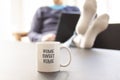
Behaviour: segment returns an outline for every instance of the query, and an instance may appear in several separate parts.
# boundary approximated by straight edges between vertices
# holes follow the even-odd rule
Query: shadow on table
[[[56,72],[46,72],[48,73],[44,72],[46,73],[42,72],[37,72],[39,73],[38,76],[39,78],[40,76],[39,80],[41,78],[43,80],[67,80],[69,76],[69,72],[65,71],[60,71]]]

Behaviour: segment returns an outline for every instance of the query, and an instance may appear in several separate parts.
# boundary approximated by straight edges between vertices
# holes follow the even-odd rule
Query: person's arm
[[[43,26],[42,25],[42,20],[43,22],[42,17],[42,12],[40,7],[36,12],[33,18],[31,29],[28,35],[28,36],[32,42],[40,41],[42,37],[41,31]]]

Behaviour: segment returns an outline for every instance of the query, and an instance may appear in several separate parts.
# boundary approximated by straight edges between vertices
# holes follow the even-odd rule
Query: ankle
[[[73,41],[74,44],[78,47],[80,47],[80,44],[82,35],[78,35],[74,37],[72,41]]]

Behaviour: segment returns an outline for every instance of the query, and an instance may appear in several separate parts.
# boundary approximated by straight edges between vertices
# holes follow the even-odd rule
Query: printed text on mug
[[[42,55],[43,59],[43,63],[49,64],[54,63],[54,58],[55,54],[54,53],[54,49],[43,49],[43,54]]]

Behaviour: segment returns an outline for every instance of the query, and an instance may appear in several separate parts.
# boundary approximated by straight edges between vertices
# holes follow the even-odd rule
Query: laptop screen
[[[76,25],[80,16],[80,14],[77,14],[73,13],[75,14],[71,13],[62,13],[58,26],[58,30],[56,36],[56,41],[58,41],[62,43],[68,40],[73,34],[75,30]]]

